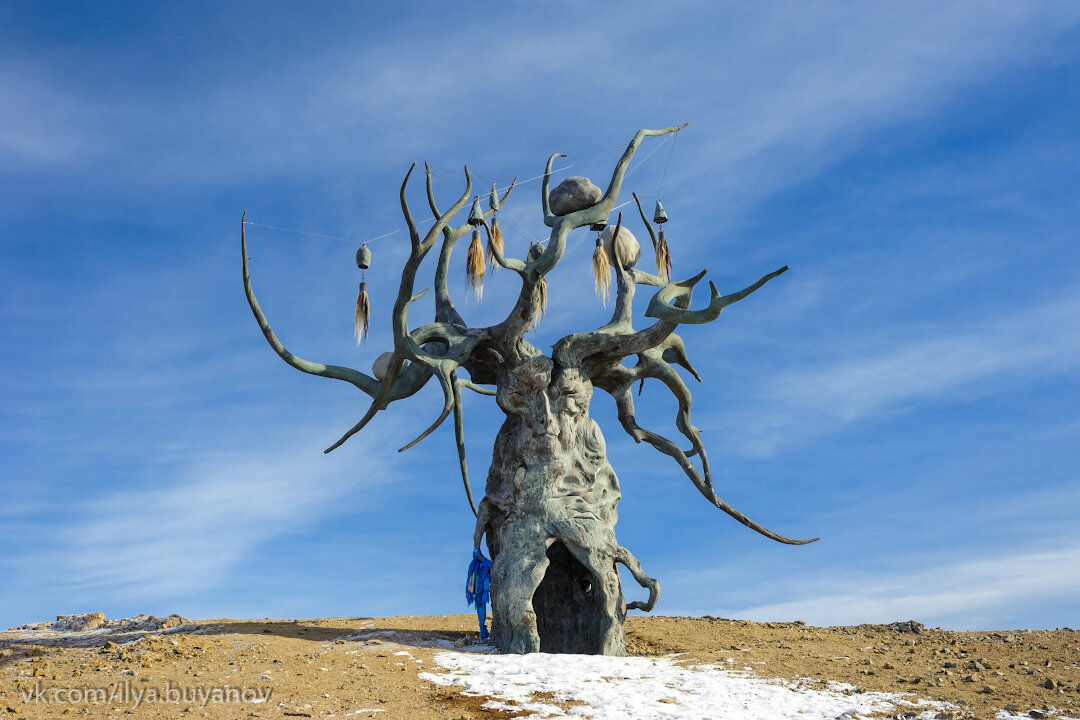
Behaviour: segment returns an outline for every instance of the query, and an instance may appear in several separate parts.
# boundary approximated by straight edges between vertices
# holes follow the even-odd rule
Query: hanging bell
[[[492,187],[489,198],[489,209],[494,212],[498,211],[500,208],[500,204],[496,187],[496,183],[492,180]]]
[[[654,211],[653,222],[660,224],[666,223],[668,221],[668,217],[663,207],[659,198],[657,198]]]
[[[468,218],[468,224],[475,226],[479,226],[483,221],[483,212],[480,205],[479,196],[475,196]]]
[[[605,229],[607,225],[606,221],[602,221],[600,222],[594,223],[590,225],[590,230],[597,232],[601,232]]]
[[[364,243],[356,252],[356,262],[358,269],[365,270],[370,267],[372,255],[370,251]]]

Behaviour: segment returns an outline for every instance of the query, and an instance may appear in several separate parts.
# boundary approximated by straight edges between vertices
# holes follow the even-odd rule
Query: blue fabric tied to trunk
[[[489,635],[485,625],[486,617],[486,608],[489,598],[491,561],[484,557],[479,546],[474,548],[473,557],[469,567],[466,585],[466,601],[468,605],[474,605],[478,616],[480,640],[486,640]]]

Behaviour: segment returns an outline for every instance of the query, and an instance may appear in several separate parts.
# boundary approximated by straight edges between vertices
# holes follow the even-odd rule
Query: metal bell
[[[659,199],[657,197],[654,213],[653,221],[658,224],[662,224],[668,221],[668,217]]]
[[[545,250],[543,246],[538,243],[531,245],[528,252],[528,257],[527,255],[529,261],[534,261],[540,258],[543,254]]]
[[[479,226],[483,221],[483,212],[480,205],[479,196],[475,196],[468,218],[468,224],[475,226]]]
[[[368,269],[370,266],[372,257],[371,252],[367,247],[365,243],[356,251],[356,263],[358,268],[364,270]]]
[[[494,212],[500,210],[500,205],[498,195],[496,188],[496,184],[493,180],[491,192],[489,198],[489,209]]]

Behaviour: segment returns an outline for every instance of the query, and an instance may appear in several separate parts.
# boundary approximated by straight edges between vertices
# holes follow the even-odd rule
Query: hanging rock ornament
[[[390,363],[393,356],[391,352],[384,352],[376,358],[372,365],[372,373],[377,380],[381,381],[385,378],[389,371]]]
[[[487,252],[489,265],[494,269],[498,269],[498,264],[495,258],[495,250],[502,254],[504,247],[504,242],[502,233],[498,224],[497,211],[501,208],[494,180],[489,198],[489,207],[492,212],[491,225],[491,231],[489,235]]]
[[[618,225],[614,226],[608,225],[601,234],[601,241],[611,263],[617,260],[622,267],[628,269],[634,267],[641,259],[641,249],[639,241],[626,226]],[[616,238],[616,228],[619,232]]]
[[[358,345],[366,340],[369,330],[370,307],[364,271],[370,267],[371,259],[371,253],[364,243],[358,250],[356,254],[357,267],[362,270],[362,279],[359,285],[359,289],[354,316],[354,331],[356,339]]]
[[[473,294],[474,298],[478,300],[482,299],[485,268],[484,250],[480,240],[479,226],[483,223],[483,213],[480,206],[479,197],[475,196],[469,216],[468,223],[473,226],[472,237],[466,260],[466,267],[467,283]]]
[[[655,258],[658,275],[666,283],[670,282],[671,272],[671,260],[668,245],[666,241],[663,226],[669,219],[659,199],[657,197],[654,213],[653,221],[660,226],[659,236],[656,249]]]
[[[535,300],[531,324],[533,329],[537,328],[546,312],[548,303],[548,298],[546,277],[542,277],[537,287],[537,296]],[[529,262],[534,262],[542,256],[545,250],[543,246],[537,243],[533,243],[530,247],[527,258]]]
[[[607,223],[601,222],[591,225],[590,229],[597,232],[596,245],[592,258],[592,266],[596,293],[605,308],[610,295],[611,277],[610,261],[604,246],[601,234]]]

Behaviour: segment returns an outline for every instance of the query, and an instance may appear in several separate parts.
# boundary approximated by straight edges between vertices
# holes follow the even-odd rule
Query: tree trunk
[[[597,423],[587,415],[593,387],[575,368],[558,368],[547,357],[537,357],[507,371],[499,378],[497,401],[508,417],[496,438],[485,496],[479,508],[475,544],[486,534],[493,563],[491,575],[493,641],[502,652],[545,652],[625,655],[624,624],[626,611],[616,561],[626,562],[614,534],[620,490],[617,478],[607,460],[604,439]]]

